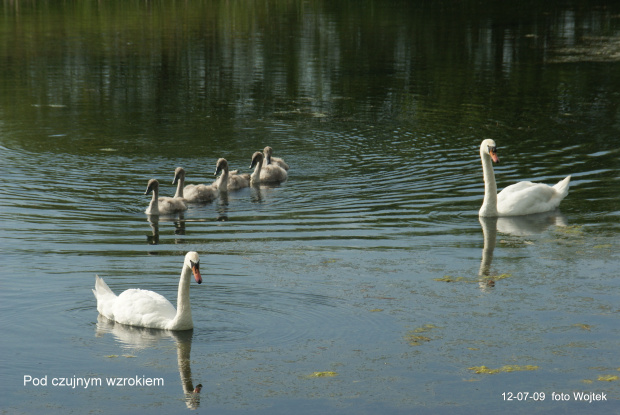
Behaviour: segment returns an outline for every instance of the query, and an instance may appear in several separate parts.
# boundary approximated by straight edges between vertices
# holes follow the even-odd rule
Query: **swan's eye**
[[[199,269],[199,262],[195,262],[190,260],[191,269],[192,268]]]
[[[494,146],[488,146],[488,150],[490,154],[496,153],[497,152],[497,148]]]

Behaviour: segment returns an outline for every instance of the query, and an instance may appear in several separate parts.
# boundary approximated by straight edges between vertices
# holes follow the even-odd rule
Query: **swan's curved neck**
[[[222,173],[220,176],[218,185],[218,189],[225,192],[228,191],[229,170],[228,167],[226,167],[222,169]]]
[[[174,326],[192,327],[192,318],[189,295],[192,270],[184,264],[181,274],[178,288],[177,305],[177,312],[174,321]]]
[[[254,171],[251,175],[251,181],[254,182],[259,182],[260,180],[260,173],[262,168],[263,162],[264,161],[259,159],[259,161],[258,161]]]
[[[480,216],[498,216],[497,207],[497,189],[491,157],[486,153],[481,151],[481,156],[483,171],[483,175],[485,187],[485,191],[483,203],[479,213]]]
[[[184,177],[181,176],[178,180],[177,187],[174,197],[175,198],[183,198],[184,196],[183,192],[184,186]]]
[[[153,187],[152,192],[152,198],[148,208],[146,212],[149,214],[157,214],[159,213],[158,202],[158,189]]]

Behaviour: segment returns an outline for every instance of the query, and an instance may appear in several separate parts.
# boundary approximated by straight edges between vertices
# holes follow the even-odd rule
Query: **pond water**
[[[312,1],[85,2],[3,2],[0,6],[0,251],[1,407],[4,413],[177,413],[193,411],[227,414],[324,413],[547,413],[620,412],[619,240],[620,198],[620,7],[594,2],[530,2],[492,6],[484,2]],[[199,251],[203,284],[190,286],[194,331],[177,333],[127,327],[99,318],[91,290],[98,273],[117,294],[128,288],[150,288],[174,302],[184,253]],[[162,195],[173,196],[173,169],[184,166],[188,183],[211,183],[217,158],[225,157],[233,168],[248,172],[252,153],[268,145],[291,165],[288,180],[279,186],[246,188],[176,216],[146,217],[146,182],[158,177]],[[496,140],[501,161],[495,170],[499,189],[523,179],[552,184],[572,174],[570,193],[558,211],[532,217],[480,220],[478,214],[484,192],[478,148],[485,137]],[[602,402],[577,402],[575,392],[602,394]],[[106,383],[123,377],[121,387]]]

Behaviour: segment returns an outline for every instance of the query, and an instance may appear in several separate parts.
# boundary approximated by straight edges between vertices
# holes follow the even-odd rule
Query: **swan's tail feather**
[[[558,193],[562,199],[567,196],[569,188],[571,177],[570,175],[564,179],[559,182],[555,185],[553,187]]]
[[[95,289],[92,290],[96,298],[100,297],[98,296],[106,295],[110,294],[115,295],[111,289],[108,286],[103,279],[96,275],[96,278]]]

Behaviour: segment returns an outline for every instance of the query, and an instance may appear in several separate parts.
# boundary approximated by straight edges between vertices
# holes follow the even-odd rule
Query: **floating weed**
[[[582,383],[588,384],[592,384],[593,382],[593,381],[589,379],[586,379],[582,380]]]
[[[306,377],[309,378],[316,378],[329,377],[333,377],[338,376],[338,373],[333,371],[321,371],[319,372],[314,372]]]
[[[496,369],[491,369],[485,366],[475,366],[467,369],[472,371],[477,374],[489,374],[506,373],[518,371],[531,371],[538,370],[540,366],[530,365],[506,365]]]
[[[619,376],[615,375],[600,375],[597,380],[600,381],[605,381],[609,382],[616,381],[619,379]]]
[[[425,324],[424,326],[417,328],[412,331],[414,333],[418,333],[427,332],[433,329],[437,328],[438,327],[432,324]]]
[[[418,333],[426,333],[432,330],[437,328],[437,326],[430,324],[425,324],[425,325],[409,331],[405,334],[404,339],[412,346],[418,346],[426,342],[432,341],[431,338]]]
[[[437,278],[433,279],[436,281],[443,282],[458,282],[465,281],[466,283],[466,279],[463,277],[454,277],[447,275],[441,278]]]
[[[108,358],[117,358],[120,356],[118,355],[108,355],[104,357]]]
[[[407,334],[406,336],[405,334],[405,340],[412,346],[418,346],[425,342],[428,342],[432,340],[428,337],[420,335]]]
[[[579,324],[573,324],[573,327],[577,327],[582,329],[583,330],[591,331],[592,326],[587,324],[583,324],[577,323]]]
[[[374,309],[371,309],[370,312],[381,312],[385,310],[383,309],[378,308]]]
[[[505,279],[509,278],[513,275],[508,273],[502,273],[504,274],[484,276],[475,278],[457,277],[452,277],[454,276],[447,275],[441,278],[434,278],[435,281],[442,282],[452,283],[456,282],[471,283],[477,283],[481,282],[489,283],[493,283],[496,281]]]
[[[559,234],[563,234],[569,236],[579,236],[583,234],[582,226],[580,225],[573,225],[571,226],[565,226],[557,227],[553,230]]]
[[[136,358],[136,356],[134,355],[124,354],[123,357],[128,358]]]
[[[612,248],[612,244],[600,244],[602,245],[597,245],[593,246],[593,249],[610,249]]]

